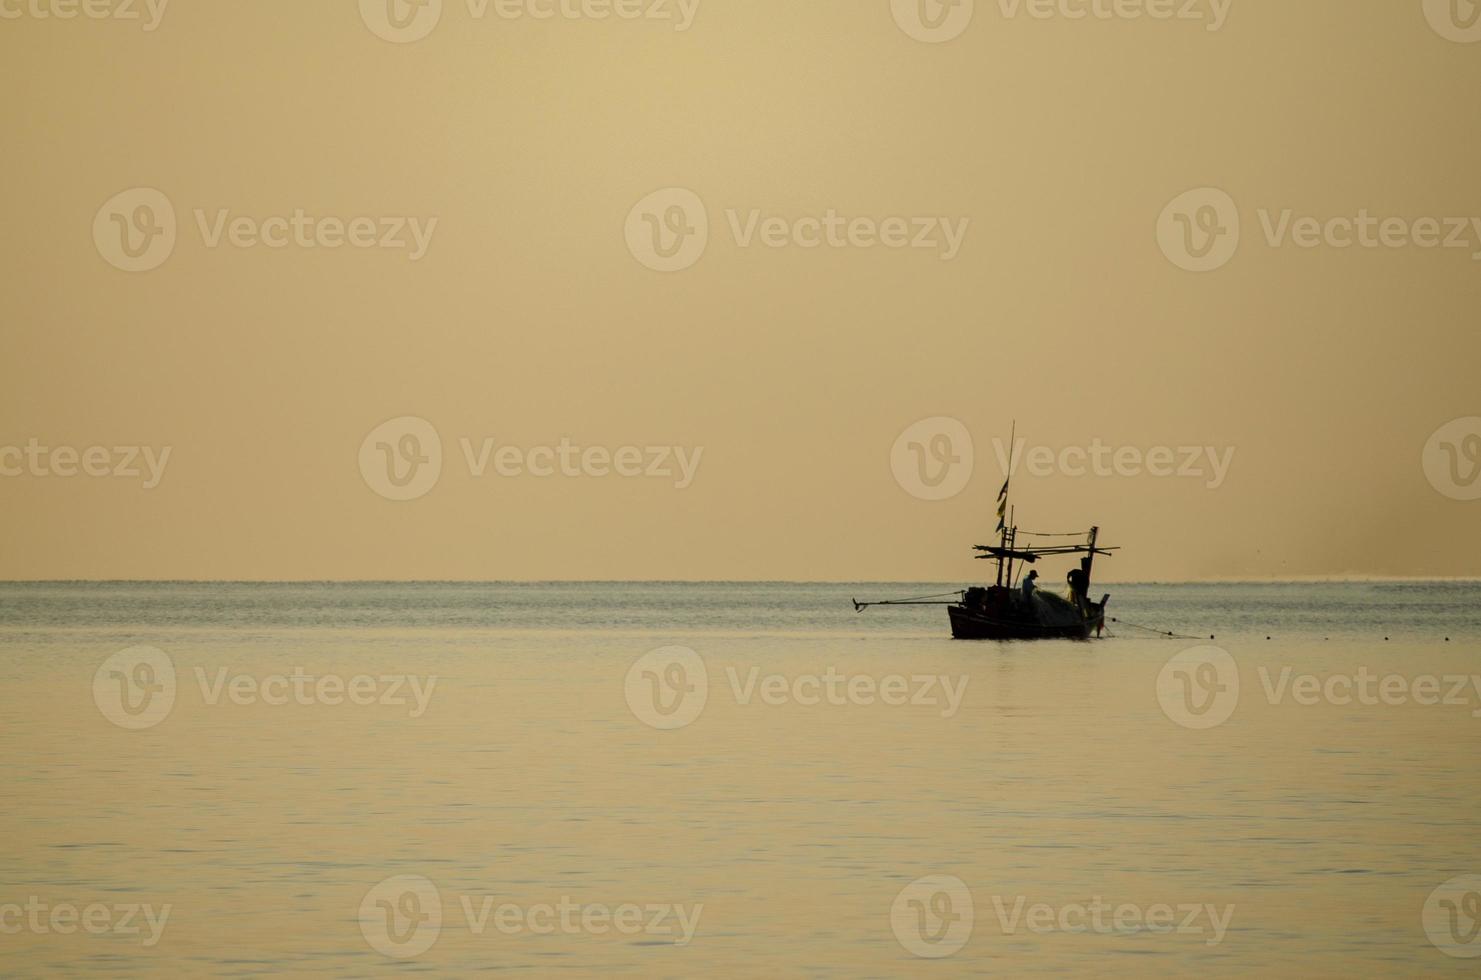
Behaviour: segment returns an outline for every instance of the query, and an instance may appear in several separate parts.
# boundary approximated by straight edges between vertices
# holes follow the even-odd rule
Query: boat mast
[[[1007,533],[1008,562],[1007,581],[1008,588],[1012,588],[1014,583],[1013,566],[1013,551],[1016,547],[1016,537],[1017,533],[1016,520],[1016,509],[1010,511],[1010,527]]]
[[[997,530],[1000,536],[1000,546],[1005,552],[1009,545],[1008,523],[1007,519],[1008,497],[1012,473],[1015,461],[1016,437],[1016,420],[1014,420],[1010,432],[1009,456],[1005,476],[1005,481],[998,496],[997,507],[997,515],[998,519]],[[1004,557],[1000,554],[997,560],[997,586],[1001,588],[1004,584]],[[1009,583],[1011,584],[1011,557],[1007,569]]]

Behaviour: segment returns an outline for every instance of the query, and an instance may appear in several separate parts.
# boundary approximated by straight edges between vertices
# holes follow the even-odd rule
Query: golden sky
[[[0,578],[760,579],[962,580],[987,573],[968,548],[991,537],[1002,474],[993,444],[1010,432],[1056,457],[1013,482],[1019,524],[1050,532],[1098,525],[1124,551],[1097,571],[1116,580],[1351,575],[1473,576],[1481,512],[1481,389],[1481,134],[1471,102],[1481,87],[1481,31],[1466,0],[977,0],[945,8],[935,0],[479,0],[172,4],[91,0],[92,18],[68,0],[0,0],[5,179],[0,410]]]

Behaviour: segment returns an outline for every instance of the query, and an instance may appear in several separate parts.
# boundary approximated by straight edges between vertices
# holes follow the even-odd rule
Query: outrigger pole
[[[860,602],[856,599],[851,599],[857,613],[872,606],[901,605],[956,605],[960,598],[965,595],[965,590],[929,596],[925,596],[908,599],[879,601],[873,602]],[[958,600],[948,601],[928,601],[932,600],[940,600],[952,595]]]

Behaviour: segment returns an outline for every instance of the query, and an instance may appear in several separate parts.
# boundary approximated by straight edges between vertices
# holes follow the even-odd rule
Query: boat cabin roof
[[[975,550],[986,553],[975,557],[1019,560],[1033,563],[1042,557],[1061,555],[1089,553],[1108,556],[1119,548],[1103,548],[1086,545],[1056,545],[1033,548],[1018,549],[984,545],[976,545]]]

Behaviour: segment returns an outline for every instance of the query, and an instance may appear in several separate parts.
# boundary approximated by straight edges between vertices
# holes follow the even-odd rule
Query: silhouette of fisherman
[[[1088,599],[1089,577],[1082,567],[1070,571],[1067,576],[1067,580],[1070,590],[1072,600],[1083,614],[1088,614]]]
[[[1033,594],[1037,587],[1036,582],[1038,575],[1037,570],[1031,570],[1022,583],[1022,588],[1023,596],[1026,601],[1031,599]]]

